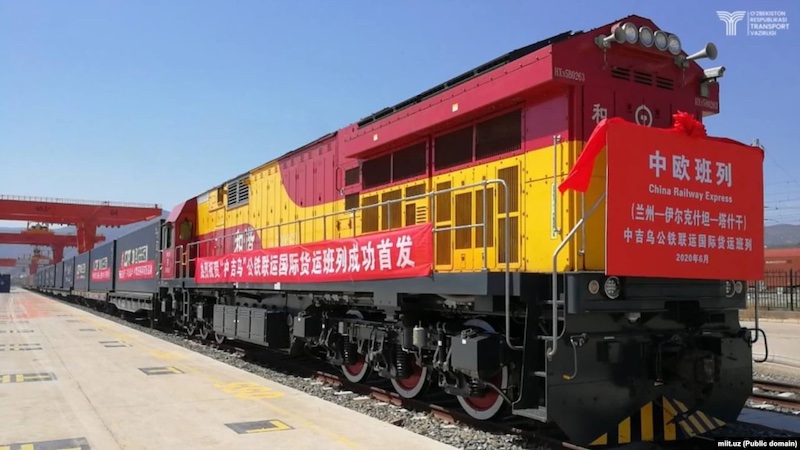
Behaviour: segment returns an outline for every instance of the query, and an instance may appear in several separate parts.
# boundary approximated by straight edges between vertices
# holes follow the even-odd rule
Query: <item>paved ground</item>
[[[450,449],[454,448],[289,388],[131,329],[25,291],[0,295],[0,449],[48,450],[87,449],[278,449]]]
[[[779,322],[760,320],[758,325],[767,333],[768,355],[767,363],[754,363],[754,368],[760,373],[768,374],[772,373],[800,379],[800,323],[786,322]],[[759,341],[755,343],[753,349],[755,360],[763,359],[765,351],[763,336],[759,336]],[[750,328],[754,327],[754,322],[742,321],[742,325]]]

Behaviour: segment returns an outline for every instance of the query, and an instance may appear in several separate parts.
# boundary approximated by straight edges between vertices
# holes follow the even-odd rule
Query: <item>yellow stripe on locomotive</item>
[[[690,411],[683,402],[662,396],[656,401],[649,402],[641,407],[639,411],[621,421],[614,432],[605,433],[593,441],[589,446],[599,446],[629,444],[635,442],[674,441],[699,436],[725,425],[724,421],[711,416],[699,410],[693,411],[687,415]]]

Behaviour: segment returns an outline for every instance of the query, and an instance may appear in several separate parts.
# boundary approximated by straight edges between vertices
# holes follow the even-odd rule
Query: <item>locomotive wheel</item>
[[[358,352],[355,363],[347,365],[347,364],[340,366],[345,377],[350,381],[354,383],[358,383],[361,382],[367,378],[370,372],[370,368],[366,361],[365,356]]]
[[[207,340],[208,339],[211,332],[210,328],[205,324],[204,324],[199,327],[198,333],[199,337],[203,340]]]
[[[404,379],[391,379],[392,384],[399,395],[405,398],[413,398],[421,394],[429,387],[428,372],[427,367],[421,367],[416,363],[416,358],[412,358],[411,369],[412,367],[412,372],[410,376]]]
[[[368,378],[371,372],[370,367],[367,363],[365,355],[359,352],[356,357],[356,361],[352,364],[344,364],[340,366],[343,374],[348,380],[354,383],[359,383]],[[363,315],[360,311],[354,310],[349,310],[345,315],[363,320]]]
[[[195,323],[190,323],[185,326],[185,330],[186,332],[189,337],[194,336],[195,332],[197,331],[197,327]]]
[[[463,397],[465,396],[456,396],[463,409],[472,417],[478,420],[489,420],[498,414],[504,406],[505,400],[498,392],[491,388],[487,388],[487,391],[481,396]],[[508,377],[508,370],[506,366],[488,381],[500,389],[507,389]],[[482,320],[477,319],[473,319],[465,322],[465,325],[493,332],[494,328],[488,323]]]
[[[215,340],[217,344],[221,344],[225,341],[226,337],[223,335],[215,332],[214,335]]]

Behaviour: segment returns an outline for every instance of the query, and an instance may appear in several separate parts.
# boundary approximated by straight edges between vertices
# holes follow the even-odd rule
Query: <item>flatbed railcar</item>
[[[720,68],[704,70],[696,60],[717,55],[713,44],[688,58],[677,37],[644,17],[630,16],[586,32],[565,32],[509,53],[238,176],[178,205],[164,221],[143,229],[150,243],[122,249],[127,236],[76,257],[74,274],[84,276],[91,266],[107,283],[75,278],[71,293],[153,318],[220,341],[231,338],[289,351],[308,350],[329,361],[355,382],[373,374],[390,379],[400,396],[413,397],[432,387],[453,394],[473,417],[489,420],[508,413],[555,425],[576,445],[603,445],[684,439],[735,420],[751,391],[752,335],[738,323],[738,310],[745,306],[745,280],[607,276],[604,209],[604,164],[599,162],[586,194],[557,192],[557,184],[573,169],[590,135],[603,120],[615,117],[647,127],[669,129],[676,111],[687,111],[698,120],[718,113]],[[123,287],[117,273],[134,273],[143,281]],[[39,290],[52,289],[50,277],[35,277]]]

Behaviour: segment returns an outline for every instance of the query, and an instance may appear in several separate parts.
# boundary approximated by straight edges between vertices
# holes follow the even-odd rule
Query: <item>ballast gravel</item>
[[[151,329],[84,306],[53,299],[68,306],[73,307],[153,336],[294,389],[339,405],[418,434],[463,450],[544,450],[552,447],[536,443],[527,442],[518,436],[489,433],[459,424],[448,424],[430,415],[412,411],[364,396],[334,389],[312,379],[285,374],[241,359],[236,355],[197,343],[177,335]],[[753,424],[740,424],[710,433],[715,437],[759,437],[798,436],[797,433],[787,432]]]

